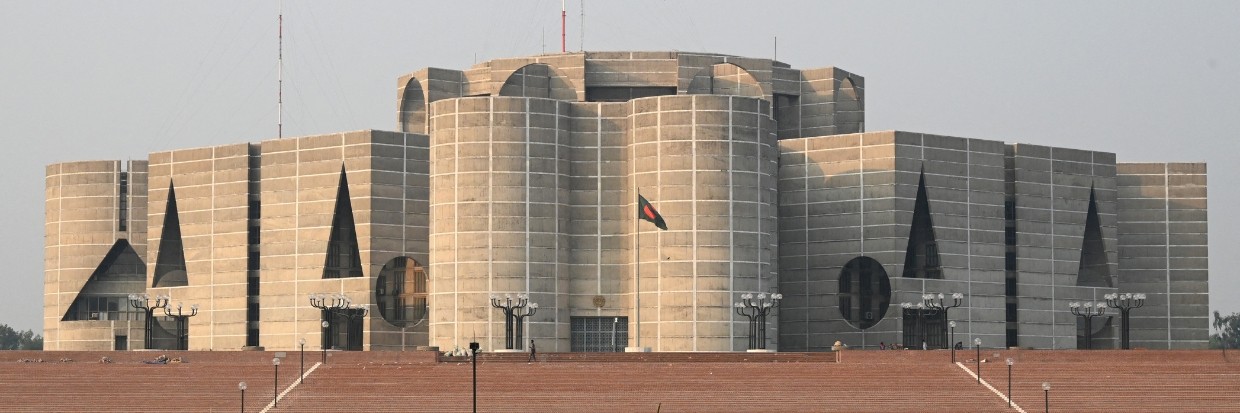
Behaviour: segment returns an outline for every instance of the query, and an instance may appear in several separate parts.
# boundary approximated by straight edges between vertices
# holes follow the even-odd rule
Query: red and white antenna
[[[278,139],[282,137],[282,0],[279,2],[278,25],[278,96],[277,109],[278,117],[277,121],[278,135]]]
[[[562,0],[562,9],[561,18],[562,16],[561,34],[562,42],[561,53],[566,53],[566,0]]]

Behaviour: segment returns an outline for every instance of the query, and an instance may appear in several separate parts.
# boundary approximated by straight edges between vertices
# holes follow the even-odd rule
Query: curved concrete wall
[[[629,136],[633,189],[653,202],[670,227],[664,232],[643,221],[635,223],[640,235],[640,267],[641,315],[640,346],[657,351],[729,351],[746,349],[748,321],[731,308],[743,292],[776,292],[779,280],[776,271],[777,222],[776,185],[778,158],[775,124],[770,115],[769,101],[749,97],[705,95],[657,96],[633,101]],[[773,315],[768,321],[768,343],[775,343],[777,320]],[[630,336],[636,336],[638,326],[630,325]]]
[[[111,321],[61,321],[83,287],[117,240],[128,239],[140,256],[145,254],[147,162],[132,160],[126,172],[120,161],[83,161],[52,164],[46,168],[45,227],[44,350],[113,350],[114,335],[126,335],[141,343],[141,322]],[[123,230],[119,224],[120,176],[128,173],[129,219]],[[136,328],[139,334],[129,334],[130,328]]]
[[[430,188],[431,237],[430,242],[430,343],[445,349],[464,347],[475,338],[486,349],[504,348],[504,315],[489,304],[490,293],[528,293],[540,306],[536,314],[525,321],[530,324],[524,339],[539,339],[539,346],[549,351],[568,351],[568,301],[567,257],[568,189],[569,103],[547,99],[519,97],[480,97],[437,101],[432,104],[430,128],[431,159]]]

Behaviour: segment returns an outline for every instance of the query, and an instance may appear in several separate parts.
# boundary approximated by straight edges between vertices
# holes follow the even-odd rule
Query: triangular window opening
[[[152,286],[157,288],[162,287],[179,287],[188,285],[185,256],[181,233],[174,185],[170,183],[163,224],[160,239]]]
[[[1081,254],[1077,280],[1077,286],[1094,287],[1112,287],[1112,283],[1104,243],[1102,237],[1094,190],[1091,186],[1090,195],[1081,250]]]
[[[924,173],[924,170],[920,176],[908,243],[904,268],[903,277],[908,278],[924,278],[939,279],[943,278],[928,202]]]
[[[143,292],[146,272],[146,265],[127,240],[119,239],[113,246],[84,285],[61,321],[96,320],[138,320],[144,315],[128,306],[128,294]]]
[[[323,278],[362,277],[361,259],[347,180],[343,165],[341,170],[336,202],[328,244],[324,268]]]

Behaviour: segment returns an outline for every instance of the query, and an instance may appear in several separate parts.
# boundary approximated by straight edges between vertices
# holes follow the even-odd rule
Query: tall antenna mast
[[[278,26],[278,98],[277,107],[278,117],[277,121],[278,133],[278,139],[282,139],[282,19],[282,0],[279,3]]]
[[[566,0],[562,0],[562,11],[561,15],[562,19],[561,32],[562,36],[562,42],[561,53],[566,53]]]
[[[580,0],[580,40],[579,47],[580,51],[584,52],[584,0]]]

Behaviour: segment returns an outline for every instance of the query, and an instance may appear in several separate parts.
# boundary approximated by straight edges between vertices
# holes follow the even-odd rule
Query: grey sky
[[[1236,227],[1240,220],[1228,210],[1240,200],[1231,180],[1240,174],[1237,138],[1240,127],[1240,2],[1052,2],[904,2],[594,1],[586,2],[584,46],[590,50],[686,50],[771,58],[778,36],[778,59],[800,68],[838,66],[867,78],[867,131],[892,129],[1115,152],[1120,161],[1204,161],[1210,163],[1211,309],[1240,313],[1240,280],[1227,269],[1238,267]],[[0,254],[7,267],[0,295],[0,323],[41,332],[44,168],[49,163],[97,159],[144,159],[152,151],[264,140],[276,136],[276,0],[59,2],[0,0],[0,136],[10,152],[0,190],[9,200],[1,217],[9,244]],[[423,67],[466,68],[477,60],[559,51],[559,1],[422,2],[400,1],[332,2],[285,0],[285,137],[361,129],[395,130],[396,77]],[[569,2],[569,50],[581,48],[580,0]]]

